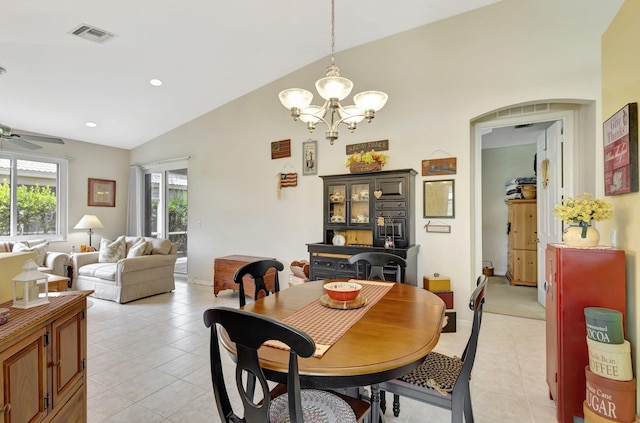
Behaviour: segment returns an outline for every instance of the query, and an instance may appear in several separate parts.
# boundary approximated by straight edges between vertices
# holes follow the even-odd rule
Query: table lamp
[[[74,227],[74,229],[88,229],[89,239],[89,246],[91,246],[91,237],[93,233],[93,228],[103,228],[104,226],[98,218],[94,215],[84,215],[78,223]]]

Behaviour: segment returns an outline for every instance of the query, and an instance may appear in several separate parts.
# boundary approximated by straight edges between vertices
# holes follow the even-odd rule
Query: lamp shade
[[[85,229],[104,228],[104,226],[100,220],[98,219],[96,215],[84,215],[78,223],[74,227],[74,229]]]
[[[284,107],[288,109],[297,108],[301,110],[306,108],[310,105],[313,98],[313,94],[309,91],[304,89],[294,88],[284,90],[279,93],[279,98]]]
[[[335,98],[341,101],[349,95],[353,87],[353,83],[349,79],[338,76],[328,76],[318,80],[315,85],[318,92],[325,100],[329,100]]]
[[[310,122],[314,124],[320,121],[320,118],[326,114],[326,108],[312,105],[302,110],[300,117],[300,120],[306,123]]]
[[[365,116],[363,111],[356,106],[347,106],[339,110],[339,114],[342,119],[348,124],[356,124],[363,120]]]
[[[354,102],[357,107],[362,110],[371,110],[378,111],[386,104],[388,97],[386,93],[379,91],[366,91],[355,95],[354,98]]]

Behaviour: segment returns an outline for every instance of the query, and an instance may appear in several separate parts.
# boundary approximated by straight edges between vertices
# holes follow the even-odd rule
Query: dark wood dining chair
[[[258,300],[260,291],[265,296],[269,296],[269,291],[266,286],[264,279],[269,269],[275,269],[274,292],[279,292],[280,288],[279,286],[278,271],[282,271],[284,269],[284,265],[280,262],[276,260],[260,260],[248,263],[238,269],[235,273],[233,277],[234,282],[239,285],[239,300],[240,308],[246,304],[246,297],[244,284],[243,280],[244,276],[248,275],[254,280],[255,290],[253,298]]]
[[[340,410],[340,422],[361,422],[367,415],[370,408],[369,403],[358,399],[315,389],[301,390],[298,369],[298,357],[311,357],[315,351],[315,343],[306,333],[271,318],[242,310],[226,307],[216,307],[205,311],[203,316],[205,325],[210,328],[210,360],[212,381],[215,399],[220,417],[223,422],[234,422],[261,423],[273,421],[279,416],[288,415],[290,423],[314,422],[314,416],[327,417],[320,410]],[[287,380],[287,385],[277,385],[271,392],[259,362],[258,350],[264,342],[270,340],[278,340],[290,347]],[[244,417],[240,417],[234,413],[225,384],[221,359],[221,351],[218,339],[218,324],[222,326],[236,346],[237,356],[235,374],[236,384],[244,409]],[[244,374],[253,374],[262,390],[262,398],[255,402],[253,392],[248,392],[243,382]]]
[[[464,414],[464,422],[473,423],[474,419],[470,394],[469,382],[476,354],[482,316],[485,293],[488,279],[485,275],[477,277],[477,286],[470,297],[469,306],[473,313],[473,319],[471,333],[461,358],[451,357],[435,352],[429,353],[422,364],[415,370],[398,379],[379,384],[379,389],[422,402],[451,410],[451,423],[462,423]],[[400,411],[399,401],[396,402],[394,394],[393,414],[397,417]]]
[[[406,260],[398,255],[382,252],[364,252],[353,255],[349,258],[348,262],[357,266],[359,262],[366,262],[369,267],[369,273],[362,276],[357,268],[357,277],[369,279],[375,279],[386,280],[384,272],[385,266],[396,266],[395,277],[395,282],[403,282],[404,278],[404,271],[407,265]]]

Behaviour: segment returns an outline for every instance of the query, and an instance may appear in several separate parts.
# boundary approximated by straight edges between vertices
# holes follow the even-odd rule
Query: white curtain
[[[128,195],[127,218],[127,229],[126,234],[129,236],[143,236],[143,230],[144,197],[143,188],[143,170],[141,166],[134,165],[130,167],[129,188]]]

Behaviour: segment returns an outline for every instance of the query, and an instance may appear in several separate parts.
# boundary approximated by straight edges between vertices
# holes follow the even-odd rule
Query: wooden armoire
[[[535,199],[533,200],[511,200],[507,202],[508,208],[508,221],[507,225],[508,243],[508,266],[506,276],[512,285],[537,286],[537,204]]]

